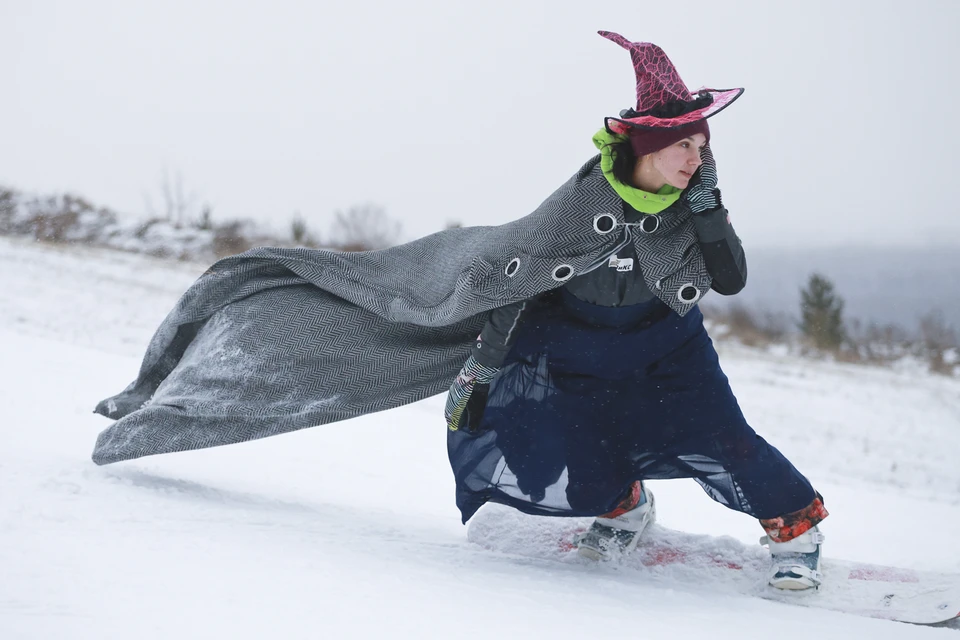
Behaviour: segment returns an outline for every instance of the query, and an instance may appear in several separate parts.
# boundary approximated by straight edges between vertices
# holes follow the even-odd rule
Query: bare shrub
[[[116,214],[106,209],[95,209],[86,199],[67,194],[62,196],[55,196],[33,199],[25,204],[26,213],[16,224],[12,232],[32,235],[37,241],[58,242],[90,242],[96,239],[106,227],[116,223]]]
[[[248,229],[249,225],[241,221],[233,221],[215,227],[212,244],[215,255],[220,258],[238,254],[251,249],[254,245],[253,239],[249,236]]]
[[[177,229],[183,227],[186,222],[196,217],[192,214],[198,198],[197,193],[192,191],[188,193],[185,188],[182,173],[177,170],[171,178],[169,169],[164,168],[161,178],[160,185],[161,198],[163,203],[163,211],[157,211],[154,206],[152,198],[149,193],[144,193],[144,201],[148,215],[152,218],[160,218],[170,223]]]
[[[729,336],[735,339],[745,346],[756,347],[763,347],[787,340],[791,320],[782,314],[768,312],[760,313],[750,310],[744,303],[734,302],[722,310],[714,308],[708,313],[712,319],[726,326]]]
[[[920,338],[925,357],[932,372],[942,374],[951,375],[956,364],[953,360],[953,350],[958,347],[957,334],[955,330],[946,320],[943,313],[939,310],[923,315],[920,320]]]
[[[145,238],[153,227],[162,223],[165,222],[163,219],[155,217],[151,217],[139,224],[134,231],[134,236],[139,239]]]
[[[307,226],[306,222],[299,213],[295,213],[291,221],[291,238],[295,244],[301,244],[307,236]]]
[[[320,246],[320,240],[311,233],[305,220],[298,211],[294,215],[291,221],[291,237],[292,241],[295,246],[315,248]]]
[[[850,322],[848,329],[848,342],[860,361],[878,364],[887,364],[905,356],[912,352],[911,339],[907,331],[903,327],[892,324],[878,324],[874,322],[865,325],[859,319],[855,319]]]
[[[13,228],[18,208],[19,195],[15,190],[0,187],[0,234],[8,234],[13,233]]]
[[[194,225],[197,229],[204,230],[212,230],[214,226],[212,218],[212,214],[213,208],[209,203],[205,203],[202,208],[199,217]]]
[[[394,245],[399,241],[402,225],[388,217],[383,208],[371,204],[355,205],[344,212],[336,211],[330,235],[330,246],[345,251],[362,251],[386,248]]]
[[[761,333],[758,321],[745,305],[738,303],[731,306],[725,317],[725,322],[729,329],[731,335],[735,337],[747,346],[758,346],[765,342]]]

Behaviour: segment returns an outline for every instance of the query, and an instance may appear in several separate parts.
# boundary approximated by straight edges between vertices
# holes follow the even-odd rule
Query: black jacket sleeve
[[[496,368],[501,366],[515,340],[521,321],[533,302],[533,300],[514,303],[492,310],[471,353],[476,360],[485,366]]]
[[[733,295],[741,291],[745,286],[747,277],[747,267],[744,252],[739,238],[730,223],[727,210],[723,206],[703,214],[694,215],[694,219],[700,247],[703,254],[707,269],[713,279],[712,289],[723,295]]]

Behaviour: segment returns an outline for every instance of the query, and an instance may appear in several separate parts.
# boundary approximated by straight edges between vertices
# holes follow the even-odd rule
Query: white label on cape
[[[633,270],[634,266],[634,258],[626,258],[618,260],[617,271],[620,272],[628,272]]]

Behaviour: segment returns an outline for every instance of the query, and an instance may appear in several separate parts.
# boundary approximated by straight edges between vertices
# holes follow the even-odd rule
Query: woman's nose
[[[694,167],[698,167],[702,164],[702,160],[698,151],[695,150],[693,154],[688,158],[688,164]]]

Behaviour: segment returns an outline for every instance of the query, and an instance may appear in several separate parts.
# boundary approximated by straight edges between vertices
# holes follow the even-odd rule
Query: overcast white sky
[[[710,120],[724,200],[747,246],[960,243],[956,171],[960,3],[955,0],[754,2],[725,0],[660,2],[366,0],[362,2],[46,1],[0,0],[0,183],[30,192],[72,191],[133,216],[145,216],[144,193],[159,203],[162,171],[180,172],[188,189],[213,205],[215,217],[252,217],[284,229],[295,210],[322,232],[337,209],[364,202],[378,203],[403,223],[407,239],[433,232],[455,219],[469,225],[507,222],[531,211],[595,152],[589,140],[604,118],[635,102],[629,53],[595,34],[601,28],[664,47],[690,87],[747,87],[739,102]]]

